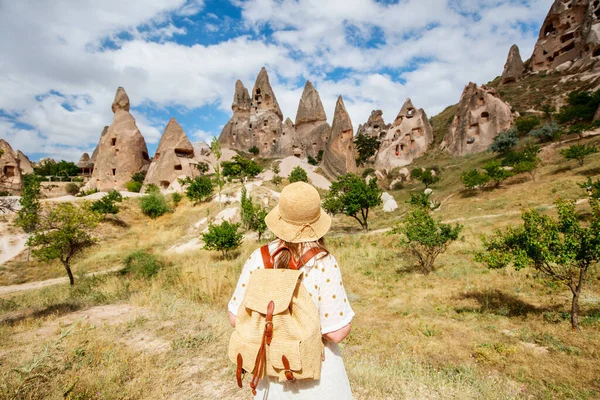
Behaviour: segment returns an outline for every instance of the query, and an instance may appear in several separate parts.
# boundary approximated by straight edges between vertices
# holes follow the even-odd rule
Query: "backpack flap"
[[[274,314],[279,314],[287,310],[291,302],[294,293],[298,284],[303,271],[284,269],[259,269],[254,271],[249,281],[244,300],[244,307],[266,315],[269,302],[273,301],[275,306],[274,310]]]

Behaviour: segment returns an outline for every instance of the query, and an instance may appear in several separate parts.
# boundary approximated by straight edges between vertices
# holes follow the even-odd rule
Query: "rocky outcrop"
[[[511,128],[515,119],[509,104],[501,100],[496,90],[485,86],[478,87],[475,83],[469,83],[465,88],[460,100],[457,111],[448,133],[442,143],[442,148],[454,156],[460,156],[485,151],[501,131]]]
[[[401,167],[411,164],[415,158],[422,156],[426,152],[433,141],[433,129],[424,110],[415,108],[411,99],[407,99],[396,118],[382,140],[380,148],[376,156],[375,165],[375,169],[385,170],[389,171],[394,168]]]
[[[197,174],[197,163],[194,158],[194,148],[188,138],[183,129],[175,119],[171,118],[166,127],[162,136],[151,164],[146,175],[144,185],[154,184],[164,189],[168,189],[177,178],[188,176],[194,178]]]
[[[90,162],[93,164],[96,162],[99,149],[99,145],[97,145],[95,149],[90,158]],[[107,134],[109,126],[105,126],[101,134],[100,141],[101,141],[103,137]]]
[[[337,101],[330,135],[323,157],[321,168],[328,179],[333,180],[341,175],[357,171],[355,150],[354,143],[353,126],[349,115],[344,104],[342,96],[340,96]]]
[[[524,64],[520,54],[519,47],[515,44],[510,49],[501,79],[501,84],[506,84],[515,82],[520,80],[525,70]]]
[[[0,149],[2,153],[0,157],[0,192],[8,192],[14,195],[20,192],[22,185],[22,174],[18,157],[8,142],[3,139],[0,139]]]
[[[362,134],[367,136],[376,138],[380,140],[384,139],[386,135],[388,130],[391,128],[391,124],[386,124],[383,118],[383,114],[382,110],[373,110],[367,122],[367,123],[359,125],[357,132],[357,136]]]
[[[531,66],[533,71],[553,69],[568,62],[572,62],[578,59],[585,59],[590,60],[600,55],[600,2],[587,0],[555,0],[541,28],[538,40],[533,51]]]
[[[327,121],[327,117],[319,94],[310,81],[307,81],[297,110],[295,126],[294,155],[303,158],[312,157],[316,159],[319,157],[319,153],[324,152],[327,143],[329,139],[331,128]]]
[[[285,121],[282,128],[282,133],[279,144],[281,157],[286,157],[294,155],[294,148],[296,137],[296,132],[294,124],[288,116]]]
[[[20,151],[21,150],[17,151],[17,157],[19,161],[19,165],[21,172],[23,175],[28,174],[33,174],[34,172],[33,166],[31,162],[27,156],[22,152]]]
[[[251,138],[251,131],[249,125],[251,99],[247,89],[239,79],[236,83],[234,97],[232,105],[233,116],[224,127],[219,138],[219,142],[223,148],[230,148],[230,149],[247,151],[252,147]]]
[[[76,167],[80,168],[82,176],[83,175],[88,175],[92,174],[94,165],[91,161],[90,157],[88,153],[84,153],[79,160]]]
[[[123,188],[124,184],[130,180],[133,174],[147,169],[150,161],[146,144],[144,138],[137,127],[134,118],[129,112],[130,106],[128,96],[123,88],[119,88],[112,106],[114,117],[113,122],[102,136],[98,145],[98,151],[95,161],[92,177],[88,183],[88,188],[93,188],[103,191]]]

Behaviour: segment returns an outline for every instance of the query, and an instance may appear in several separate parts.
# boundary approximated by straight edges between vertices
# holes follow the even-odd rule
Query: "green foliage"
[[[370,158],[374,156],[378,150],[380,146],[380,142],[376,137],[372,137],[362,134],[356,136],[354,142],[356,150],[358,154],[356,161],[358,166],[360,166],[367,162]]]
[[[319,165],[319,161],[316,160],[316,159],[309,155],[307,159],[308,163],[311,165],[315,166]]]
[[[590,198],[591,216],[589,223],[583,226],[576,211],[574,202],[559,199],[555,202],[558,212],[557,220],[534,209],[525,211],[522,215],[523,225],[518,227],[510,227],[504,232],[499,230],[490,238],[483,237],[484,251],[477,253],[475,259],[486,264],[490,268],[498,269],[511,265],[517,270],[529,267],[536,270],[555,282],[561,283],[569,287],[573,295],[571,319],[573,329],[578,329],[579,298],[589,269],[600,261],[600,207],[596,199]]]
[[[70,182],[65,185],[65,189],[66,193],[70,195],[75,196],[79,193],[80,187],[76,183]]]
[[[308,182],[308,176],[305,170],[300,166],[296,166],[291,172],[289,176],[288,175],[288,179],[290,183],[301,182]]]
[[[424,184],[426,188],[428,188],[432,185],[440,181],[440,179],[433,169],[425,169],[427,170],[423,171],[418,179]]]
[[[146,177],[146,171],[142,171],[140,172],[134,173],[131,178],[131,181],[140,183],[142,185]],[[140,186],[141,188],[141,185]]]
[[[148,194],[159,194],[160,192],[160,188],[155,184],[151,184],[153,183],[146,185],[145,193]]]
[[[422,273],[429,274],[435,270],[435,261],[438,256],[446,251],[448,246],[454,241],[456,241],[463,227],[458,224],[453,226],[449,224],[445,224],[438,220],[434,220],[427,209],[423,207],[415,207],[404,219],[401,224],[392,230],[392,233],[400,235],[400,244],[416,258],[416,262]]]
[[[561,155],[567,160],[577,160],[580,166],[583,166],[585,158],[586,157],[592,154],[598,153],[597,147],[593,145],[573,145],[568,148],[560,151]]]
[[[179,204],[182,201],[183,197],[180,193],[176,192],[174,194],[173,192],[171,199],[173,203],[174,208],[176,208]]]
[[[361,176],[364,178],[366,178],[371,175],[375,175],[375,169],[373,168],[366,168],[363,172]]]
[[[543,125],[541,128],[535,129],[529,132],[529,135],[538,139],[542,142],[548,142],[558,140],[562,134],[562,129],[559,124],[554,123]]]
[[[220,157],[221,159],[222,153],[221,148],[217,138],[215,136],[211,143],[210,147],[212,152],[215,157],[216,161],[214,171],[215,169],[214,177],[215,183],[218,188],[219,198],[219,205],[221,208],[222,189],[225,183],[222,175]]]
[[[105,216],[108,214],[116,215],[119,211],[119,208],[116,203],[122,202],[123,198],[119,192],[115,190],[111,190],[111,191],[100,199],[91,203],[91,210]]]
[[[514,169],[511,171],[515,174],[526,173],[530,174],[532,180],[535,180],[535,170],[540,166],[541,161],[538,155],[541,150],[538,146],[528,144],[522,152],[511,152],[506,155],[502,161],[502,165],[506,166],[510,166]]]
[[[204,249],[209,250],[221,251],[224,257],[229,251],[237,249],[241,245],[243,238],[243,234],[238,231],[240,224],[233,224],[227,221],[225,221],[219,225],[209,224],[208,231],[209,232],[201,234],[203,240],[205,244]]]
[[[29,239],[28,244],[34,249],[32,254],[44,261],[49,262],[57,259],[61,261],[67,272],[72,286],[75,282],[70,268],[71,262],[87,248],[93,245],[97,241],[91,234],[102,217],[90,209],[90,205],[86,202],[81,206],[76,206],[70,203],[61,203],[48,210],[40,217],[38,226]]]
[[[482,188],[489,182],[490,178],[486,173],[481,172],[477,169],[473,169],[463,173],[461,176],[461,180],[467,189],[474,190],[480,188]]]
[[[241,219],[246,229],[250,229],[252,221],[254,217],[254,206],[251,197],[247,195],[247,190],[245,186],[242,186],[241,193]]]
[[[256,146],[254,146],[249,149],[249,152],[255,156],[259,154],[259,148]]]
[[[282,182],[282,178],[278,175],[276,175],[272,178],[271,182],[276,186],[279,186]]]
[[[34,232],[38,224],[39,220],[41,189],[40,188],[40,178],[35,175],[27,174],[22,177],[22,189],[20,202],[21,208],[18,213],[16,224],[23,229],[25,233],[30,233]]]
[[[580,184],[579,186],[585,190],[589,197],[595,198],[596,199],[600,199],[600,179],[594,181],[593,182],[591,177],[589,177],[586,183]]]
[[[125,267],[120,272],[123,274],[130,274],[137,278],[143,278],[148,279],[157,275],[164,266],[164,262],[155,255],[142,250],[140,250],[129,254],[124,261]]]
[[[165,198],[162,194],[158,193],[152,193],[142,197],[139,201],[141,210],[143,214],[151,218],[157,218],[163,215],[168,212],[171,212],[171,209],[168,204]]]
[[[340,213],[353,218],[357,220],[365,231],[368,231],[368,217],[370,208],[376,207],[382,203],[381,197],[382,193],[374,179],[367,184],[364,179],[351,173],[338,177],[337,181],[333,182],[329,191],[324,198],[323,207],[326,211],[332,214],[336,214]]]
[[[257,232],[259,241],[261,240],[262,236],[267,229],[267,225],[266,224],[265,219],[268,213],[265,208],[261,207],[255,210],[255,217],[252,223],[252,230]]]
[[[199,172],[202,175],[206,174],[209,170],[210,167],[208,163],[206,162],[200,161],[196,166],[196,168]]]
[[[241,220],[246,229],[254,231],[258,233],[259,240],[261,239],[262,235],[267,229],[266,223],[264,220],[268,212],[263,208],[253,203],[252,198],[248,195],[245,187],[242,187],[241,196]]]
[[[185,192],[187,197],[195,204],[209,200],[212,195],[214,190],[213,183],[210,177],[206,176],[200,176],[193,179],[187,177],[184,179],[180,179],[180,183],[185,187]]]
[[[320,163],[322,161],[324,153],[324,150],[319,150],[317,157],[317,161]]]
[[[280,168],[278,164],[274,164],[272,167],[272,169],[273,173],[277,175],[278,174],[280,173]]]
[[[501,183],[512,176],[513,176],[513,173],[504,169],[498,161],[493,161],[486,164],[483,168],[490,180],[494,182],[494,187],[500,187]]]
[[[141,182],[135,181],[130,181],[126,183],[125,184],[125,189],[129,192],[135,193],[139,193],[141,190],[143,185]]]
[[[580,123],[591,122],[600,104],[600,90],[593,93],[589,92],[574,91],[570,93],[567,102],[568,104],[562,107],[560,111],[556,116],[559,123],[572,125]]]
[[[419,180],[421,177],[424,171],[424,169],[422,168],[414,168],[411,172],[411,178]]]
[[[411,192],[410,195],[410,200],[407,201],[407,203],[415,207],[423,208],[427,210],[440,208],[440,203],[431,199],[432,193],[418,192],[417,193]]]
[[[505,154],[512,150],[518,144],[518,140],[517,129],[513,128],[500,132],[494,139],[493,143],[489,146],[488,150],[496,153]]]
[[[518,133],[518,136],[524,136],[530,133],[534,129],[540,125],[541,121],[537,116],[523,116],[516,119],[515,123],[516,133]]]
[[[251,178],[257,175],[262,172],[263,168],[255,162],[251,160],[246,159],[238,155],[234,157],[233,161],[223,162],[222,164],[223,172],[223,176],[228,177],[234,178],[241,179],[245,177]]]
[[[48,176],[58,176],[63,177],[76,176],[79,174],[80,170],[75,163],[62,160],[59,162],[53,161],[55,160],[48,159],[38,165],[39,166],[34,167],[35,174],[43,177]]]

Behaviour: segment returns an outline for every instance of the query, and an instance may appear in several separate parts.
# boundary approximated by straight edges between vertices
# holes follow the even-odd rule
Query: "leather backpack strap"
[[[319,254],[325,251],[320,248],[316,247],[312,247],[303,255],[298,263],[299,267],[303,266]]]
[[[272,269],[274,265],[273,260],[273,258],[270,253],[268,245],[266,245],[261,247],[261,254],[263,262],[265,269]]]

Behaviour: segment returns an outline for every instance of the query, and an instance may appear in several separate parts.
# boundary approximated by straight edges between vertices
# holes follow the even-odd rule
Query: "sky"
[[[138,0],[0,0],[0,137],[35,160],[45,157],[75,161],[85,152],[93,152],[104,126],[112,124],[111,105],[118,86],[125,87],[131,102],[131,112],[153,155],[168,120],[175,116],[192,141],[210,141],[229,120],[236,79],[241,79],[250,92],[261,67],[265,66],[284,116],[294,119],[305,82],[310,80],[319,92],[331,124],[337,96],[342,95],[356,131],[374,109],[383,109],[385,122],[392,122],[407,98],[431,117],[458,101],[465,85],[472,81],[482,85],[501,74],[511,44],[518,44],[524,60],[530,57],[542,23],[553,0]]]

